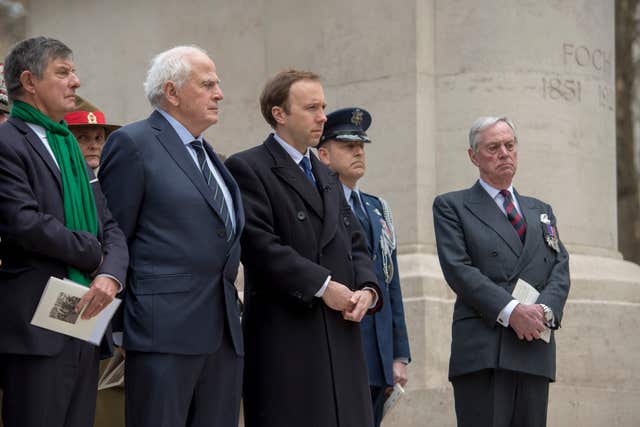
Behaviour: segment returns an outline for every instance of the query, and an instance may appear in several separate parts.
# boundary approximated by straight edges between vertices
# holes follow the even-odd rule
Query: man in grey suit
[[[548,344],[540,338],[546,327],[557,329],[560,325],[570,284],[568,253],[559,239],[552,207],[540,200],[520,195],[511,184],[517,168],[518,142],[514,125],[505,117],[482,117],[475,121],[469,133],[470,146],[468,153],[471,161],[479,170],[480,178],[471,188],[440,195],[434,200],[433,209],[438,255],[446,281],[457,295],[453,313],[452,338],[449,378],[453,385],[458,426],[546,426],[549,381],[555,380],[555,344],[553,330]],[[512,297],[513,288],[520,279],[537,289],[540,294],[535,304],[527,305]]]
[[[124,329],[123,346],[127,351],[125,368],[126,424],[133,427],[234,426],[238,423],[243,354],[239,302],[234,282],[237,274],[240,256],[239,237],[245,224],[241,198],[235,181],[201,134],[218,120],[219,104],[223,98],[215,65],[205,52],[195,47],[177,47],[155,56],[147,75],[144,91],[155,111],[145,120],[130,124],[111,134],[104,148],[99,176],[110,206],[128,241],[131,257],[123,317]]]

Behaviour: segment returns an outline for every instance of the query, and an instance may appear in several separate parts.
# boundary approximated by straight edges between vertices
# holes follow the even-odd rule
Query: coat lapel
[[[372,236],[367,236],[367,240],[372,239],[371,243],[368,240],[368,247],[370,254],[374,254],[378,253],[380,238],[381,229],[382,227],[380,222],[381,216],[375,212],[376,207],[373,204],[369,199],[369,197],[365,195],[361,192],[361,197],[363,201],[368,218],[371,225],[372,231]]]
[[[464,205],[471,211],[471,213],[496,232],[505,242],[516,255],[519,257],[523,249],[523,244],[514,228],[489,195],[482,187],[478,181],[470,190],[469,196]]]
[[[321,248],[325,247],[333,238],[337,231],[337,225],[339,223],[331,218],[336,218],[341,219],[340,205],[341,197],[344,201],[344,194],[341,187],[338,183],[335,173],[331,171],[328,167],[321,163],[313,153],[310,154],[312,167],[319,187],[321,190],[324,210],[323,215],[324,220],[319,243]]]
[[[235,239],[239,239],[241,233],[238,233],[238,230],[242,230],[244,226],[244,212],[243,212],[241,196],[239,188],[230,173],[219,158],[211,146],[206,142],[204,146],[212,162],[217,170],[221,175],[231,195],[233,200],[236,225],[236,232]]]
[[[61,194],[62,192],[62,185],[60,172],[52,156],[46,148],[44,144],[31,128],[21,119],[10,117],[9,120],[19,131],[25,135],[25,138],[29,144],[37,153],[46,165],[54,177]]]
[[[220,216],[213,203],[213,193],[210,187],[206,183],[201,171],[197,167],[187,150],[187,149],[179,138],[175,131],[162,115],[155,110],[149,119],[151,125],[157,131],[156,137],[169,154],[183,171],[200,193],[212,209]]]
[[[522,252],[514,268],[510,279],[517,277],[526,265],[528,265],[533,255],[537,254],[538,247],[541,242],[537,236],[541,235],[539,216],[540,213],[534,200],[526,197],[521,196],[514,190],[520,208],[524,217],[526,225],[526,229],[525,240]]]
[[[313,186],[297,164],[292,159],[289,155],[272,136],[271,134],[264,144],[275,160],[275,164],[272,168],[273,172],[294,189],[319,217],[323,217],[323,207],[322,199],[317,188]],[[312,168],[315,174],[319,168],[312,161]],[[318,179],[317,173],[315,178]]]

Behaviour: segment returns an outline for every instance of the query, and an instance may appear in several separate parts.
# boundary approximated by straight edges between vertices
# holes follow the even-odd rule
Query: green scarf
[[[66,228],[76,231],[86,231],[96,235],[98,231],[98,222],[95,202],[84,160],[76,140],[64,121],[57,123],[31,105],[15,100],[10,115],[42,127],[46,130],[47,140],[59,167],[62,180],[65,221]],[[87,287],[91,282],[90,276],[71,266],[68,266],[68,278]]]

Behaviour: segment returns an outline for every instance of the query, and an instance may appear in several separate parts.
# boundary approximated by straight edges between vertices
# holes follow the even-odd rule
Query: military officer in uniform
[[[380,425],[385,397],[389,387],[397,383],[404,387],[408,379],[407,366],[410,360],[410,353],[396,257],[397,242],[390,208],[384,199],[360,191],[357,184],[364,174],[366,167],[364,144],[372,142],[366,133],[371,123],[371,116],[366,110],[359,108],[343,108],[328,115],[323,134],[317,147],[320,159],[339,175],[346,199],[361,224],[367,238],[368,252],[375,265],[377,278],[385,303],[380,311],[374,315],[363,318],[361,325],[363,343],[369,374],[369,381],[376,427]]]

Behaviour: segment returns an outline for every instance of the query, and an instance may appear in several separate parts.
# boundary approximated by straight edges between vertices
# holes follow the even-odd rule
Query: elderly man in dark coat
[[[382,303],[373,267],[367,253],[362,230],[345,199],[338,178],[308,150],[319,142],[326,119],[324,94],[317,76],[313,73],[291,70],[281,72],[268,82],[261,97],[262,114],[275,131],[262,145],[232,156],[226,163],[242,191],[246,215],[246,225],[242,240],[242,260],[245,267],[245,301],[244,328],[246,350],[244,392],[246,427],[331,426],[370,427],[373,423],[365,361],[361,345],[359,322],[367,311],[375,311]]]

